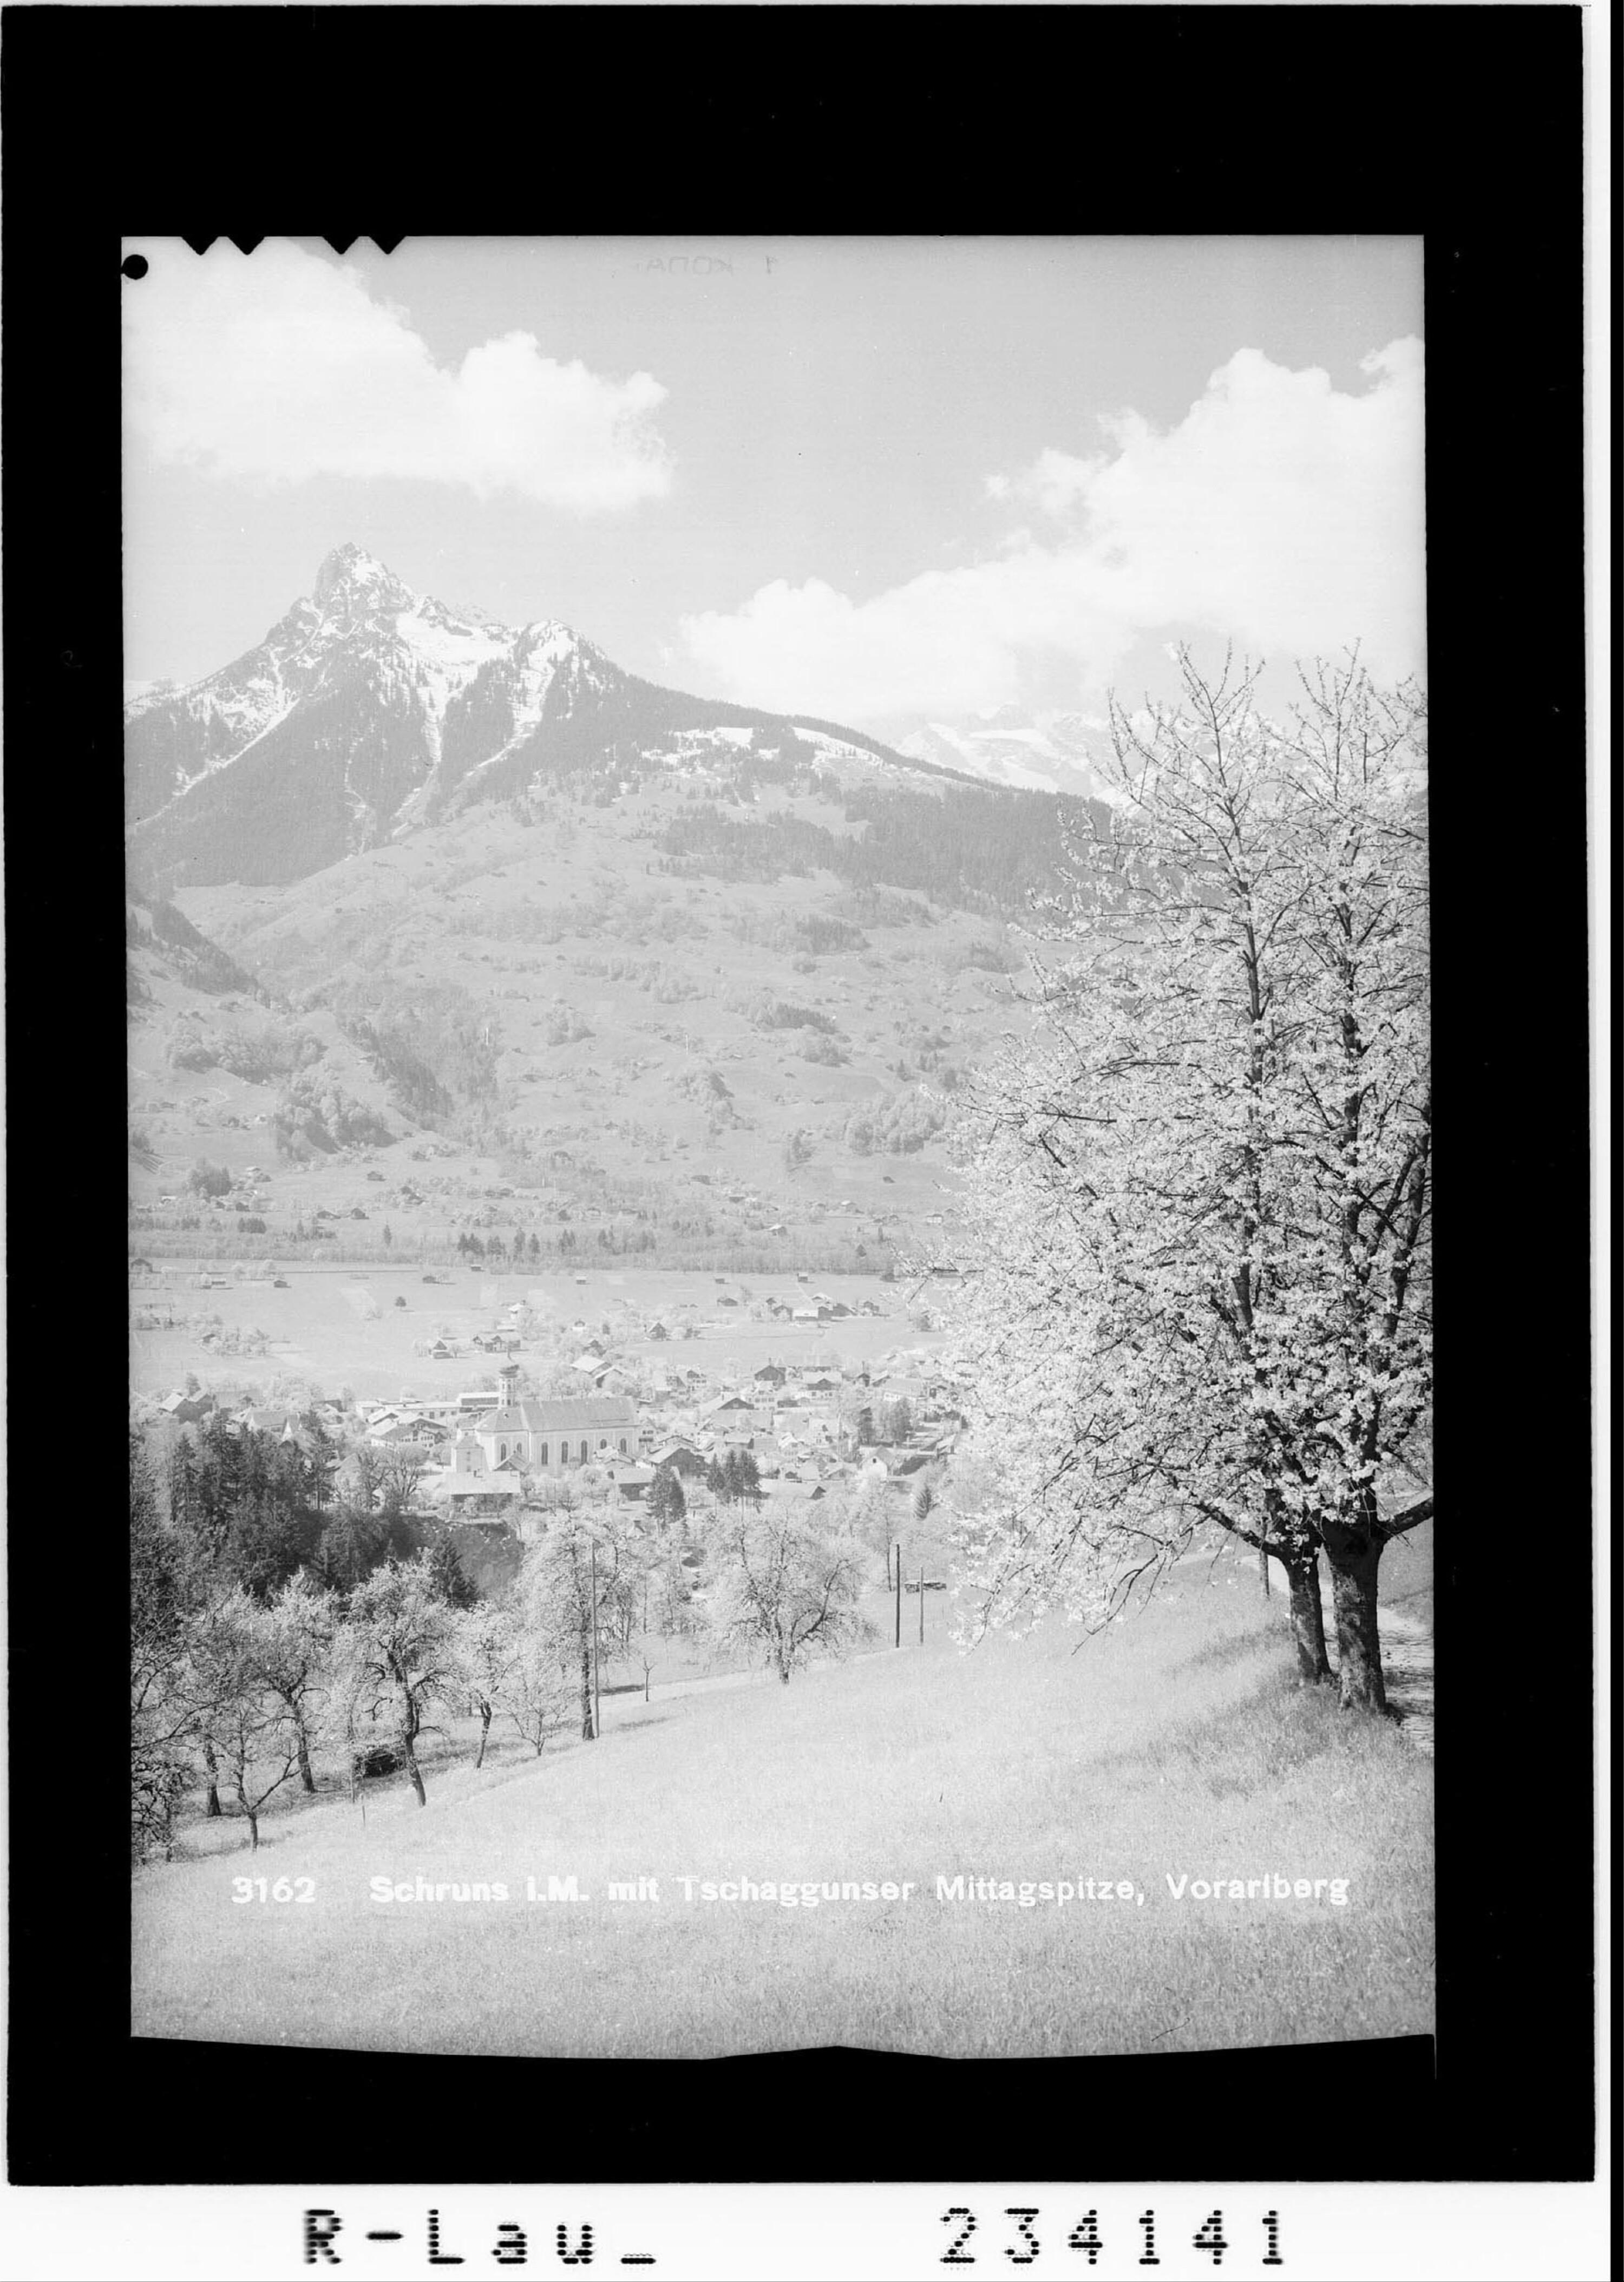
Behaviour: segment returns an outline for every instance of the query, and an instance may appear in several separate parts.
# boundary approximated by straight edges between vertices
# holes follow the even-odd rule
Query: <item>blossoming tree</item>
[[[1109,827],[1074,841],[1075,891],[1052,912],[1053,949],[1034,962],[1033,1025],[978,1086],[960,1132],[975,1255],[958,1289],[960,1368],[978,1392],[981,1490],[960,1521],[968,1580],[995,1625],[1061,1604],[1073,1618],[1101,1622],[1205,1537],[1227,1533],[1283,1564],[1302,1672],[1329,1673],[1319,1593],[1320,1556],[1331,1571],[1342,1702],[1383,1709],[1376,1582],[1383,1548],[1433,1512],[1413,1492],[1430,1417],[1432,1185],[1424,699],[1414,685],[1382,693],[1355,659],[1307,673],[1289,721],[1265,718],[1248,670],[1206,679],[1183,650],[1181,701],[1113,716],[1115,803]]]

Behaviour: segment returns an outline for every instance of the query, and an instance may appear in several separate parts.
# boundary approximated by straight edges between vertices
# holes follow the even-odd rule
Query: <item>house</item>
[[[292,1415],[285,1407],[260,1406],[249,1406],[234,1414],[233,1423],[240,1428],[261,1433],[282,1435]]]
[[[822,1499],[827,1495],[822,1482],[804,1480],[793,1474],[786,1473],[781,1477],[773,1494],[774,1502],[809,1504]]]
[[[165,1414],[178,1423],[185,1424],[197,1423],[216,1409],[215,1397],[206,1393],[190,1394],[183,1393],[167,1397],[159,1406]]]
[[[484,1475],[486,1469],[483,1449],[472,1430],[465,1426],[458,1430],[452,1440],[450,1457],[450,1470],[456,1475],[476,1474]]]
[[[435,1501],[446,1503],[457,1521],[481,1516],[511,1520],[522,1502],[523,1484],[516,1472],[493,1474],[444,1474],[428,1493]]]
[[[787,1375],[784,1366],[775,1362],[770,1362],[753,1373],[756,1382],[776,1386],[781,1386],[785,1381]]]
[[[691,1440],[679,1436],[664,1439],[647,1453],[648,1462],[652,1469],[657,1470],[663,1465],[670,1466],[678,1475],[692,1478],[703,1476],[706,1463]]]
[[[755,1407],[747,1398],[736,1393],[729,1393],[717,1396],[701,1407],[701,1416],[707,1418],[714,1417],[719,1414],[750,1414]]]
[[[671,1335],[668,1327],[663,1321],[657,1319],[648,1326],[647,1336],[650,1340],[668,1341]]]

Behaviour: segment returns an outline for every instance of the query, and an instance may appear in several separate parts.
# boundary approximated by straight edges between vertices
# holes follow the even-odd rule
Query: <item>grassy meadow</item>
[[[1191,1563],[1151,1609],[1092,1641],[1059,1626],[956,1653],[935,1595],[925,1647],[910,1639],[918,1603],[905,1603],[904,1641],[777,1683],[739,1674],[606,1698],[603,1737],[527,1757],[509,1739],[476,1774],[467,1732],[453,1732],[426,1760],[427,1809],[398,1781],[368,1786],[364,1809],[330,1791],[268,1817],[255,1855],[239,1821],[189,1826],[184,1857],[135,1878],[133,2029],[144,2036],[450,2053],[692,2057],[834,2045],[952,2056],[1063,2055],[1355,2038],[1429,2030],[1433,2015],[1431,1765],[1389,1724],[1356,1721],[1294,1682],[1281,1599],[1263,1600],[1253,1568]],[[872,1900],[684,1899],[688,1880],[913,1882],[910,1897]],[[1127,1900],[939,1901],[937,1877],[1126,1882]],[[1346,1878],[1348,1899],[1173,1899],[1168,1880]],[[375,1901],[372,1879],[507,1884],[509,1900]],[[233,1901],[233,1878],[312,1880],[311,1902]],[[583,1899],[527,1902],[525,1879],[549,1877],[577,1877]],[[659,1898],[610,1901],[608,1882],[641,1877]]]
[[[725,1280],[706,1273],[595,1267],[580,1276],[440,1269],[441,1282],[425,1286],[418,1268],[284,1268],[285,1290],[265,1279],[232,1278],[217,1288],[198,1291],[175,1263],[136,1291],[136,1303],[176,1317],[173,1327],[137,1328],[131,1334],[130,1385],[141,1393],[167,1393],[193,1371],[206,1387],[291,1378],[333,1390],[346,1386],[361,1399],[395,1399],[408,1387],[423,1400],[449,1399],[465,1386],[493,1378],[498,1358],[470,1351],[443,1362],[416,1351],[441,1334],[460,1344],[494,1328],[508,1301],[532,1299],[549,1322],[613,1327],[617,1355],[717,1376],[753,1370],[769,1360],[803,1366],[835,1354],[845,1362],[870,1362],[899,1347],[935,1351],[942,1335],[917,1331],[908,1319],[904,1287],[874,1277],[841,1277],[838,1293],[851,1307],[871,1299],[884,1313],[811,1325],[752,1320],[744,1308],[721,1312],[716,1300]],[[265,1352],[224,1357],[200,1338],[198,1327],[213,1318],[235,1331],[263,1332]],[[695,1338],[651,1342],[639,1334],[647,1317],[698,1310],[705,1328]],[[807,1292],[791,1274],[743,1278],[751,1297],[804,1304]],[[728,1277],[725,1288],[736,1293],[741,1279]]]

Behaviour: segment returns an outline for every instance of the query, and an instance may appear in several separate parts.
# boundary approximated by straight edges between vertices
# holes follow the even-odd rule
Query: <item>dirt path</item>
[[[1434,1679],[1433,1628],[1428,1619],[1386,1603],[1379,1611],[1383,1674],[1389,1707],[1400,1717],[1403,1736],[1429,1758],[1434,1754]],[[1335,1623],[1330,1580],[1322,1574],[1321,1591],[1328,1649],[1335,1662]]]

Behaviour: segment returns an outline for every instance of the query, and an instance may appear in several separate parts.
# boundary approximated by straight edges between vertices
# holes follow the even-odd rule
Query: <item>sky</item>
[[[1293,237],[566,239],[407,238],[386,258],[362,238],[341,260],[319,240],[265,240],[246,258],[222,239],[200,258],[178,240],[128,238],[148,273],[124,282],[126,679],[196,679],[251,648],[311,585],[326,553],[354,539],[416,588],[514,624],[563,618],[630,671],[698,693],[839,718],[880,734],[1011,705],[1100,711],[1109,692],[1168,688],[1174,640],[1217,659],[1227,640],[1274,668],[1356,641],[1381,679],[1425,669],[1421,243],[1418,238]]]

